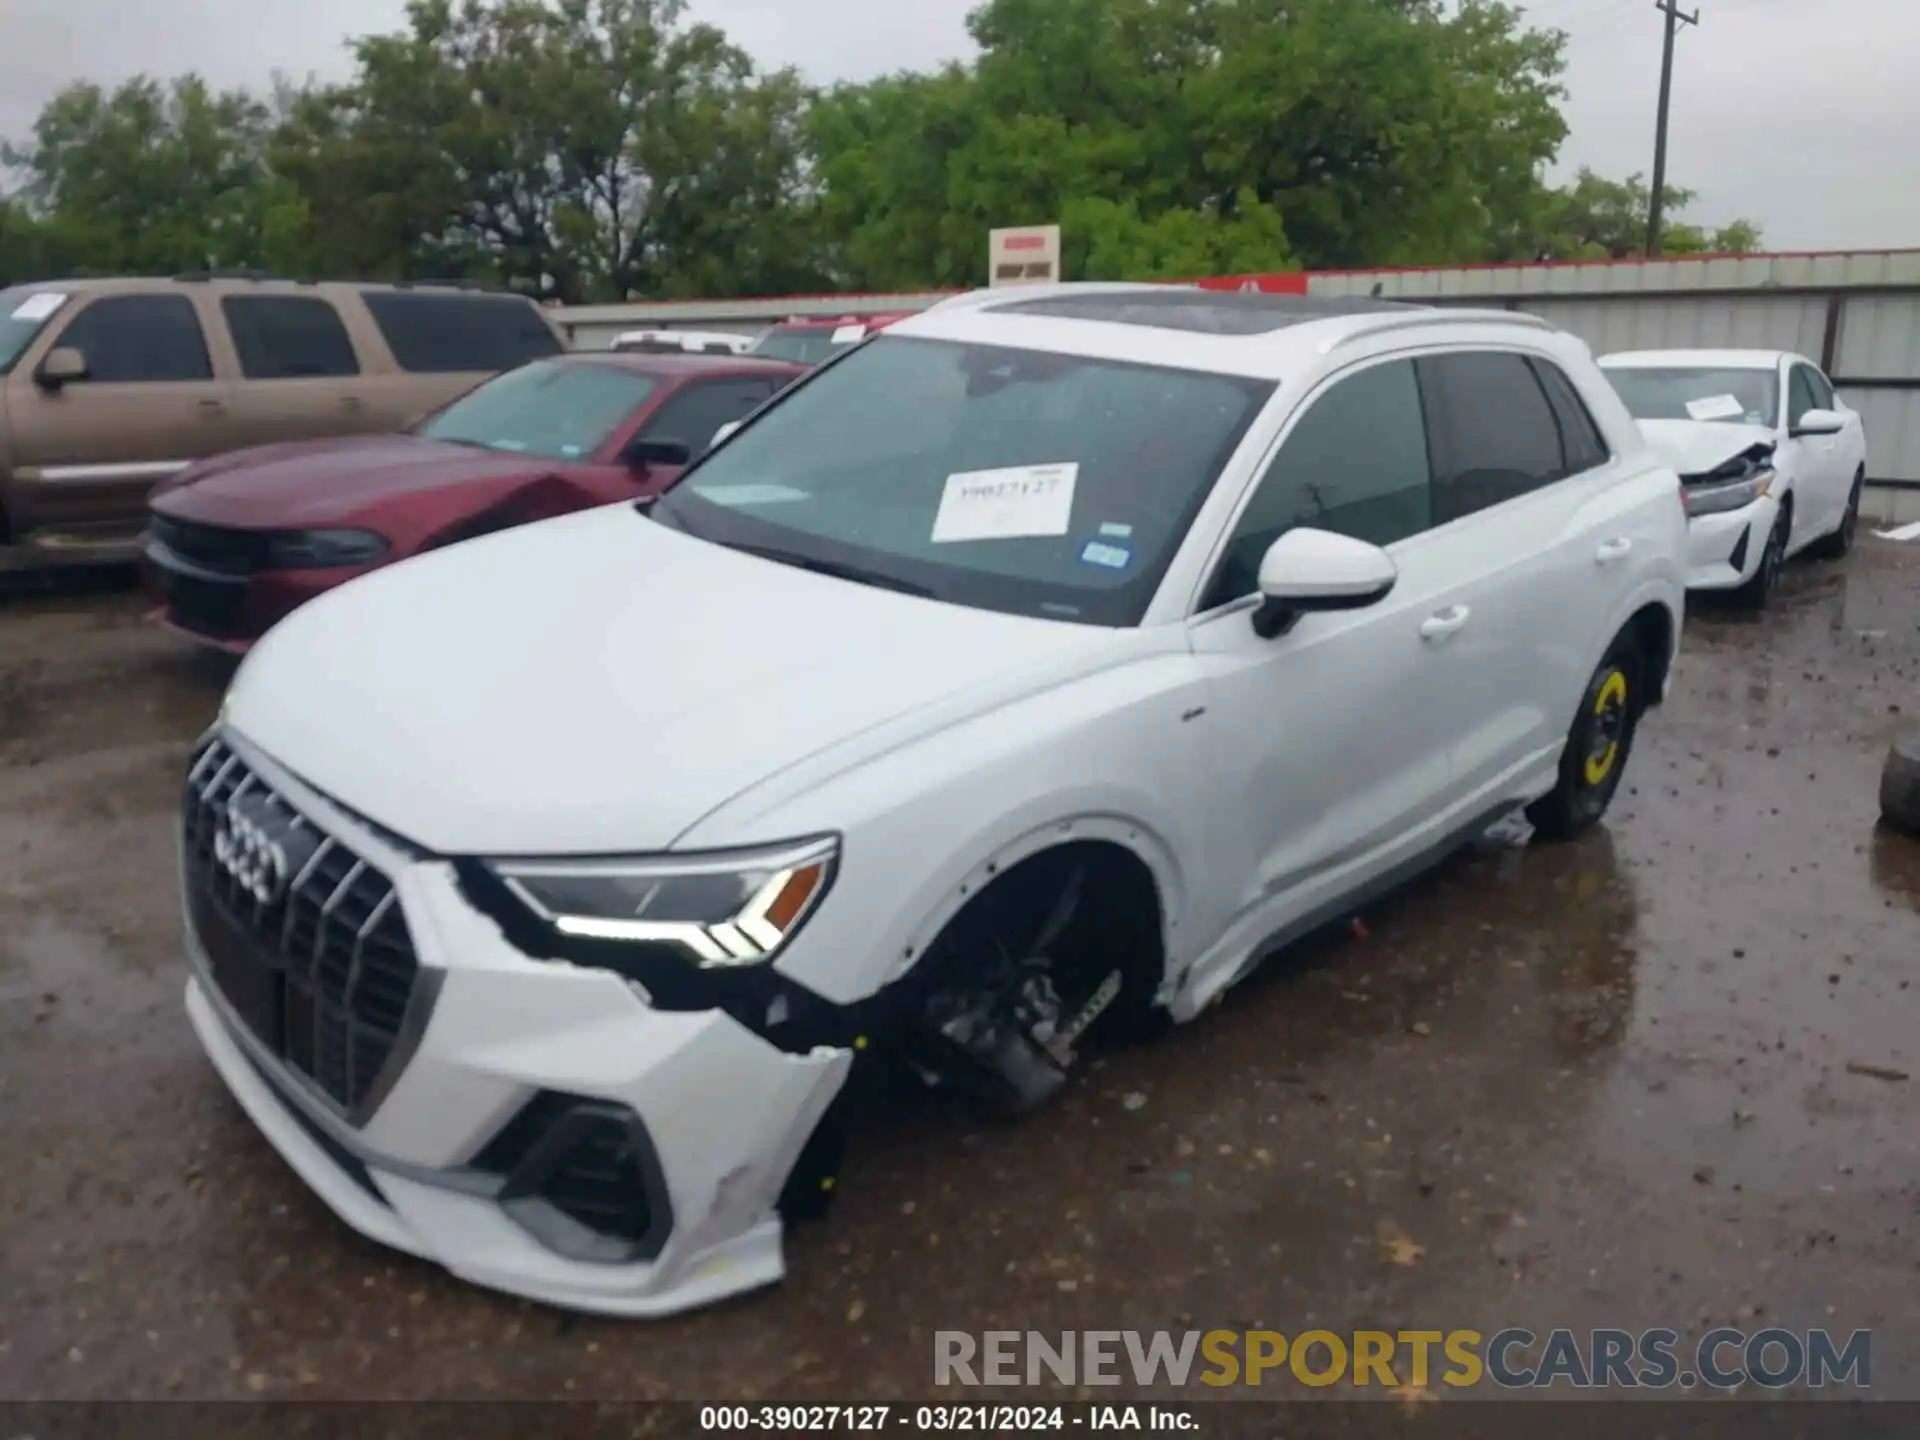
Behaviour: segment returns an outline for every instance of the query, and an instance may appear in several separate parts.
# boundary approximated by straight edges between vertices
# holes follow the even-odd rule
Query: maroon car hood
[[[470,482],[568,474],[576,463],[493,451],[405,435],[295,442],[236,451],[193,469],[153,499],[153,510],[174,518],[236,528],[312,528],[349,521],[367,507],[405,495]]]

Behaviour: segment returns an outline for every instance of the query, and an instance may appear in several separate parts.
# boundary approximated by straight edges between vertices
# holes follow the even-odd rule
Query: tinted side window
[[[401,369],[416,373],[473,373],[508,370],[525,362],[559,353],[562,346],[530,301],[509,297],[389,291],[362,291],[362,297]]]
[[[201,326],[191,301],[181,295],[127,295],[103,297],[85,308],[56,339],[56,346],[78,348],[85,354],[89,383],[175,382],[211,379],[213,374]]]
[[[1256,591],[1259,567],[1268,547],[1290,528],[1309,525],[1384,546],[1426,530],[1431,524],[1431,476],[1421,396],[1412,362],[1400,361],[1373,366],[1341,380],[1315,399],[1287,436],[1237,524],[1221,566],[1201,608],[1210,609]]]
[[[243,374],[250,379],[304,378],[355,375],[360,371],[349,337],[337,311],[324,299],[304,297],[229,296],[222,299],[222,310],[237,350]]]
[[[1546,393],[1561,433],[1566,474],[1579,474],[1605,464],[1612,456],[1584,401],[1571,381],[1557,364],[1531,357],[1529,362]]]
[[[1811,371],[1805,365],[1795,365],[1791,371],[1789,397],[1789,426],[1797,426],[1807,411],[1820,406],[1811,378]]]
[[[1417,362],[1433,430],[1435,483],[1434,524],[1442,524],[1524,495],[1566,474],[1559,427],[1542,386],[1524,357],[1516,353],[1486,351],[1442,355]]]
[[[769,379],[736,379],[689,385],[669,396],[643,426],[640,433],[649,438],[678,440],[687,444],[695,457],[708,448],[721,425],[743,419],[774,393],[777,384]]]

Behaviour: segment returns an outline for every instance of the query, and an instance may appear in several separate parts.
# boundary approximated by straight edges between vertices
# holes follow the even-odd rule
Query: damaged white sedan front
[[[1820,369],[1802,356],[1774,351],[1676,351],[1614,354],[1600,364],[1653,448],[1680,474],[1690,526],[1688,589],[1728,591],[1754,609],[1769,603],[1786,560],[1806,549],[1823,558],[1841,558],[1851,549],[1865,477],[1865,442],[1860,417],[1841,402]]]

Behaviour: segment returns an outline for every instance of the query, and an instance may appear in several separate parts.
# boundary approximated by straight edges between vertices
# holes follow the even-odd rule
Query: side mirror
[[[743,421],[731,421],[723,424],[716,429],[709,445],[709,449],[715,448],[742,427]]]
[[[76,347],[62,346],[53,349],[45,356],[35,373],[35,379],[44,389],[57,390],[69,382],[86,380],[90,372],[84,353]]]
[[[1386,597],[1397,582],[1397,566],[1383,549],[1364,541],[1318,529],[1302,527],[1289,530],[1270,546],[1262,560],[1258,582],[1263,601],[1253,614],[1254,631],[1265,639],[1275,638],[1289,631],[1303,613],[1367,608]]]
[[[1798,423],[1790,429],[1790,438],[1836,435],[1844,429],[1845,419],[1835,411],[1823,409],[1813,409],[1804,413]]]
[[[635,468],[666,467],[685,467],[691,460],[691,449],[685,442],[668,438],[640,438],[629,443],[621,455],[625,463]]]

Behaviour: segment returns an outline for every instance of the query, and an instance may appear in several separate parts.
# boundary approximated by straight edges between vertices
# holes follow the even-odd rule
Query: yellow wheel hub
[[[1629,694],[1626,676],[1618,668],[1610,671],[1596,693],[1592,709],[1593,739],[1584,767],[1584,778],[1587,785],[1596,786],[1604,782],[1612,772],[1618,760]]]

